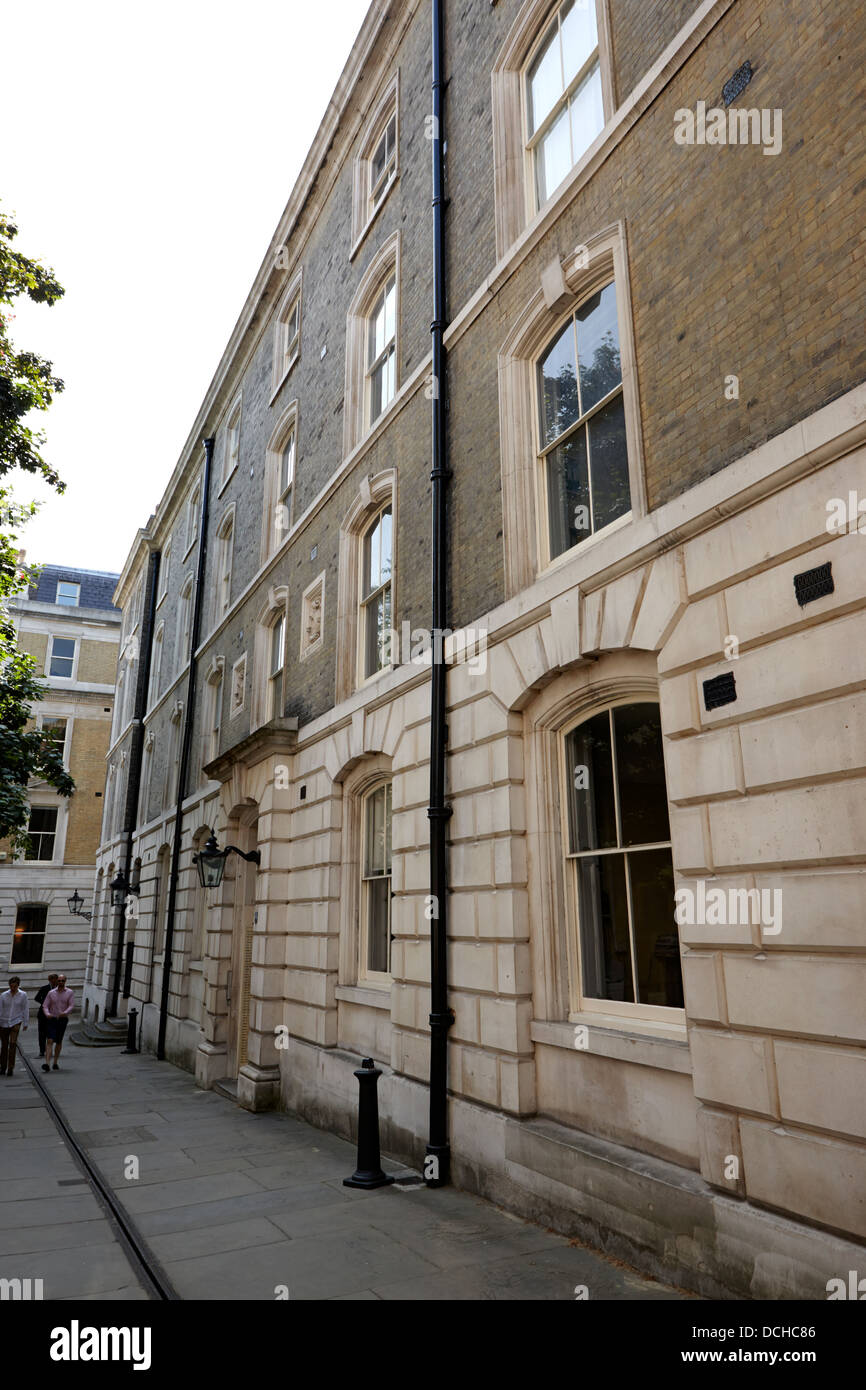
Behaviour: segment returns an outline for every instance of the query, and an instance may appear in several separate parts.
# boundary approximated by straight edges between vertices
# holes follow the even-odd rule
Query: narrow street
[[[216,1093],[197,1089],[191,1076],[165,1061],[70,1045],[64,1049],[60,1071],[43,1077],[82,1148],[119,1199],[179,1299],[571,1300],[580,1285],[592,1300],[675,1300],[685,1295],[456,1189],[427,1190],[417,1174],[385,1159],[383,1167],[397,1177],[394,1185],[371,1193],[345,1188],[342,1181],[356,1166],[353,1145],[280,1113],[250,1114]],[[0,1139],[4,1154],[0,1193],[0,1278],[42,1279],[44,1299],[143,1299],[151,1296],[137,1275],[108,1216],[57,1127],[32,1077],[19,1057],[15,1078],[4,1078],[0,1092]],[[34,1065],[35,1037],[24,1044]]]

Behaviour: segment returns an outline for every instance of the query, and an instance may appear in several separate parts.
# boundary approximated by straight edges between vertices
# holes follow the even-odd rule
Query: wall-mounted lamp
[[[193,855],[193,861],[197,866],[201,885],[206,889],[219,887],[222,881],[226,858],[229,853],[235,853],[244,860],[259,865],[261,861],[260,851],[256,850],[246,853],[231,844],[220,850],[213,829],[202,850]]]
[[[67,900],[69,912],[73,915],[79,916],[88,921],[92,920],[92,912],[86,912],[82,910],[84,900],[81,898],[76,889],[73,894]]]

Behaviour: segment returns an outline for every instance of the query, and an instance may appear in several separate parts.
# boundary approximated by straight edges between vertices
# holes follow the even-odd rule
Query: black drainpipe
[[[451,809],[445,802],[446,710],[446,673],[443,634],[446,628],[447,580],[446,482],[449,476],[444,408],[446,377],[444,338],[446,307],[444,225],[444,130],[442,113],[444,13],[444,0],[432,0],[432,199],[434,239],[432,349],[432,629],[430,793],[430,889],[433,911],[431,924],[430,1103],[429,1137],[424,1173],[428,1186],[440,1186],[449,1182],[450,1168],[447,1116],[447,1037],[454,1016],[447,1003],[447,882],[446,835]]]
[[[182,833],[182,811],[191,750],[196,682],[196,668],[195,653],[198,646],[203,595],[209,503],[210,479],[214,442],[213,437],[203,440],[205,454],[198,542],[197,567],[189,656],[189,669],[183,733],[178,778],[163,960],[159,1021],[156,1058],[164,1061],[168,1010],[174,926]],[[154,922],[154,947],[156,922]]]
[[[125,845],[122,871],[125,882],[129,883],[133,836],[137,823],[143,749],[144,727],[151,667],[152,639],[155,615],[161,552],[153,551],[150,556],[140,638],[138,669],[133,725],[130,746],[130,766],[125,803],[124,820]],[[114,1018],[117,1014],[125,939],[125,902],[119,907],[113,981],[108,1014]]]

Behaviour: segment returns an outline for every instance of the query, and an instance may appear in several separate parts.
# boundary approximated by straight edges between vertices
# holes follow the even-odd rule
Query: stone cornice
[[[229,780],[238,765],[249,767],[261,762],[266,756],[275,754],[288,755],[294,752],[297,742],[298,720],[295,716],[274,718],[260,727],[204,766],[203,771],[209,779],[223,783]]]

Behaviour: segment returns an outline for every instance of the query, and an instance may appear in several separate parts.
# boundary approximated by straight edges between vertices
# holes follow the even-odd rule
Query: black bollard
[[[138,1010],[134,1009],[129,1009],[128,1018],[127,1041],[126,1046],[122,1051],[122,1055],[131,1054],[136,1054],[140,1051],[136,1044],[137,1019]]]
[[[351,1178],[344,1179],[344,1185],[357,1188],[371,1189],[392,1183],[394,1179],[383,1172],[380,1163],[379,1129],[377,1091],[378,1080],[382,1074],[371,1058],[364,1058],[360,1068],[354,1072],[359,1082],[358,1143],[357,1167]]]

